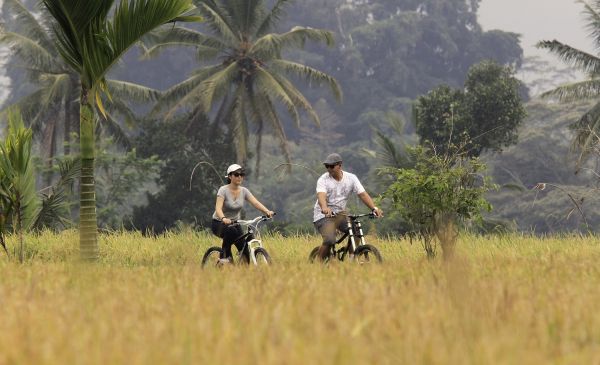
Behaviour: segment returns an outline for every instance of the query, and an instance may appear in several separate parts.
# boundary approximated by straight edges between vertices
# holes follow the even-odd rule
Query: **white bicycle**
[[[231,263],[248,264],[252,264],[256,266],[262,266],[271,264],[271,257],[263,246],[259,226],[262,223],[273,219],[265,216],[259,216],[251,220],[236,220],[231,223],[241,225],[247,227],[247,232],[236,238],[232,246],[236,243],[243,242],[245,248],[238,252],[236,259],[232,259]],[[201,267],[206,269],[219,267],[223,265],[221,258],[223,251],[221,247],[213,246],[206,251],[202,259]],[[248,256],[243,254],[247,246]]]

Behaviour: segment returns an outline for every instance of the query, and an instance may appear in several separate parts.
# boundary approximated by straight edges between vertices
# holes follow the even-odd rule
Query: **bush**
[[[487,167],[477,158],[468,158],[458,152],[439,155],[435,151],[421,146],[408,149],[416,162],[415,168],[382,168],[381,173],[394,175],[395,180],[383,194],[384,199],[390,199],[392,206],[402,218],[410,224],[410,236],[422,238],[428,258],[436,255],[436,237],[442,247],[444,258],[452,258],[460,221],[475,219],[481,220],[481,209],[491,210],[491,205],[485,200],[484,194],[493,187],[488,178],[480,174]]]

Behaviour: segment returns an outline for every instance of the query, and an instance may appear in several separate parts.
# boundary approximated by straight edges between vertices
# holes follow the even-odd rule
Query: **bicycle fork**
[[[349,237],[351,245],[351,249],[352,251],[348,253],[350,258],[353,258],[355,252],[357,247],[356,239],[358,239],[358,244],[363,246],[364,242],[364,234],[362,228],[361,222],[359,221],[354,222],[349,219],[348,218],[347,222],[349,234]]]

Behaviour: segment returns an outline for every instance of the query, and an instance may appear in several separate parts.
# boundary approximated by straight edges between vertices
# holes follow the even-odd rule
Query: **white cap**
[[[238,170],[243,170],[242,166],[241,166],[237,164],[231,164],[227,169],[227,171],[226,176],[230,175],[229,174]]]

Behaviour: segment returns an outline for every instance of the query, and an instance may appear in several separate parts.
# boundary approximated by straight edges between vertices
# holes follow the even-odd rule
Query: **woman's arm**
[[[248,197],[248,201],[258,210],[262,212],[268,217],[272,217],[274,214],[274,212],[269,210],[252,195]]]
[[[231,224],[231,220],[225,217],[223,211],[224,197],[222,196],[217,196],[215,206],[215,210],[217,217],[221,220],[223,224],[227,224],[225,225]]]

